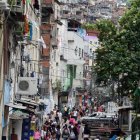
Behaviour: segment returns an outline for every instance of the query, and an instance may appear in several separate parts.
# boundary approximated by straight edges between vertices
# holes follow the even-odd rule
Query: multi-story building
[[[41,117],[42,106],[37,99],[37,95],[40,98],[38,94],[39,78],[39,67],[40,55],[39,53],[43,45],[43,40],[41,39],[39,26],[40,28],[40,1],[37,0],[33,2],[29,1],[9,1],[8,2],[10,10],[8,16],[6,11],[4,11],[5,18],[3,26],[3,48],[4,46],[3,53],[3,73],[4,77],[3,82],[3,101],[2,106],[3,110],[2,117],[2,128],[2,140],[9,137],[13,134],[13,130],[18,140],[26,138],[29,139],[29,132],[32,128],[29,125],[35,125],[35,121],[30,121],[30,118],[38,118],[39,121]],[[27,130],[23,129],[26,127],[29,129]],[[26,133],[28,135],[21,135]],[[28,120],[28,126],[26,124]],[[42,124],[37,124],[40,125]]]
[[[91,5],[88,7],[88,14],[89,12],[88,17],[89,15],[88,20],[89,22],[93,22],[97,20],[98,19],[103,19],[101,18],[107,19],[111,19],[112,17],[112,13],[117,6],[117,3],[113,1],[105,0],[107,1],[100,0],[102,1],[96,1]]]
[[[84,45],[85,41],[84,41],[83,37],[80,36],[77,31],[80,26],[80,23],[74,20],[63,19],[61,20],[63,24],[60,29],[61,35],[61,41],[60,44],[61,44],[60,51],[60,60],[61,82],[61,87],[62,87],[60,95],[61,95],[60,98],[61,103],[65,103],[64,104],[68,102],[69,106],[72,107],[75,105],[76,101],[76,96],[78,96],[78,92],[77,90],[78,88],[82,88],[83,90],[83,73],[84,55]],[[62,36],[64,33],[65,35],[66,36]]]
[[[66,1],[68,2],[63,2],[61,6],[61,14],[63,18],[67,19],[71,19],[79,21],[80,23],[84,23],[86,22],[87,10],[87,6],[86,4],[75,1],[74,3],[74,1],[70,2]]]
[[[41,63],[40,63],[42,68],[43,82],[40,88],[41,94],[42,94],[48,98],[51,104],[50,103],[50,107],[47,108],[53,109],[55,104],[57,105],[58,103],[58,91],[54,90],[56,89],[56,81],[59,81],[60,76],[59,75],[59,65],[60,61],[59,48],[59,28],[60,28],[62,24],[60,20],[60,2],[57,0],[44,0],[46,1],[42,1],[42,9],[41,28],[41,35],[42,35],[44,40],[47,47],[48,48],[46,48],[42,50],[41,58]]]
[[[85,36],[85,40],[89,42],[88,43],[85,47],[85,51],[84,56],[85,60],[84,69],[84,77],[85,77],[84,81],[84,85],[87,90],[91,93],[95,86],[95,75],[93,73],[94,63],[95,65],[96,54],[95,52],[98,47],[100,46],[97,34],[97,32],[93,31],[92,32],[90,31],[88,32],[87,30],[87,36]]]
[[[114,13],[118,8],[122,7],[126,7],[126,1],[124,0],[125,1],[119,0],[121,1],[113,0],[98,0],[92,1],[93,0],[86,1],[82,0],[77,1],[79,0],[74,1],[68,0],[70,1],[61,0],[62,3],[61,8],[61,13],[63,17],[63,18],[67,19],[67,18],[76,20],[80,22],[81,23],[86,23],[88,22],[93,23],[100,19],[110,19],[114,18]]]

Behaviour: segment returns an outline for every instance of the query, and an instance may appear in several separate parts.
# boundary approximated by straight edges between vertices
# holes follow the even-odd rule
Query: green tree
[[[96,64],[95,69],[98,76],[97,77],[97,82],[98,84],[103,83],[106,85],[110,83],[108,82],[116,83],[118,86],[117,92],[120,98],[125,95],[129,95],[134,92],[138,84],[139,79],[140,75],[140,44],[140,7],[140,1],[136,0],[131,3],[131,7],[130,8],[126,13],[120,20],[117,26],[112,22],[107,20],[102,20],[98,22],[97,22],[96,26],[94,26],[99,32],[99,40],[101,43],[101,47],[96,50],[97,57],[96,60]]]

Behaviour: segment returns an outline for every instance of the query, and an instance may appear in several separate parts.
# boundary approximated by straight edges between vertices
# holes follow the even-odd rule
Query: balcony
[[[66,14],[62,13],[61,15],[63,20],[64,19],[70,18],[70,14]]]
[[[40,28],[41,35],[43,36],[44,41],[47,46],[51,45],[50,44],[51,36],[50,35],[51,29],[51,25],[46,23],[47,24],[42,24]]]
[[[41,4],[42,8],[42,12],[44,13],[51,12],[49,13],[54,13],[54,1],[52,0],[42,0]]]
[[[68,20],[68,31],[77,31],[77,27],[78,29],[81,25],[81,23],[80,22],[73,19],[69,19],[71,20]]]
[[[65,55],[60,55],[60,60],[63,61],[67,62],[67,61],[64,56]]]
[[[67,8],[67,10],[62,10],[61,12],[61,16],[63,19],[68,18],[70,18],[70,12]]]
[[[13,33],[12,33],[14,37],[15,37],[17,41],[22,41],[23,39],[23,31],[22,26],[23,28],[23,23],[19,24],[19,23],[15,25],[13,31]]]
[[[54,49],[57,49],[58,45],[58,42],[56,38],[57,37],[53,37],[51,41],[52,45],[53,50]]]
[[[11,10],[11,13],[10,14],[12,18],[14,21],[18,21],[23,22],[24,20],[23,16],[24,10],[22,3],[22,1],[16,0],[14,0],[14,2],[10,0],[8,2],[8,3]]]
[[[68,42],[74,42],[75,38],[75,33],[71,31],[69,31],[68,34]]]
[[[61,23],[61,19],[60,14],[58,17],[57,15],[54,19],[55,22],[60,25],[63,25],[62,21]]]
[[[50,23],[50,18],[46,16],[42,16],[41,21],[42,24],[46,24]]]

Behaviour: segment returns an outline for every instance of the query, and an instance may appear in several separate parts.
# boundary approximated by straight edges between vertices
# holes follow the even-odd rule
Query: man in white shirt
[[[76,109],[75,111],[74,109],[73,114],[74,112],[73,117],[74,115],[75,120],[77,120],[78,113]]]

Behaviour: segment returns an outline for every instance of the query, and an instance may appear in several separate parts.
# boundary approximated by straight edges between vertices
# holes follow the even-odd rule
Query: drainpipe
[[[1,12],[0,15],[0,112],[3,112],[3,87],[4,77],[3,70],[4,72],[3,61],[3,23],[2,25],[3,17],[4,16]],[[0,113],[0,139],[2,139],[2,113]]]

